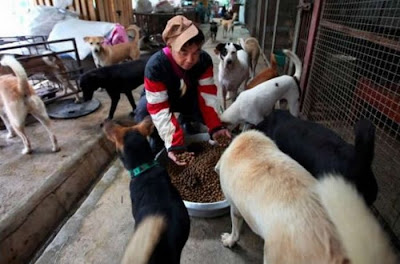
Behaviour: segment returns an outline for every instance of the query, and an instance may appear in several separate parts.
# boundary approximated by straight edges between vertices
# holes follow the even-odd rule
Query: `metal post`
[[[261,18],[261,10],[262,0],[258,0],[257,15],[256,32],[255,36],[256,35],[257,37],[261,37],[259,36],[260,34],[260,26],[261,22],[260,24]]]
[[[265,39],[267,24],[267,18],[268,12],[269,0],[266,0],[264,12],[264,25],[262,38],[261,49],[262,47],[262,52],[264,52],[265,46]]]
[[[276,35],[277,27],[279,12],[280,0],[277,0],[275,14],[275,18],[273,32],[272,44],[271,51],[273,54],[275,47]]]

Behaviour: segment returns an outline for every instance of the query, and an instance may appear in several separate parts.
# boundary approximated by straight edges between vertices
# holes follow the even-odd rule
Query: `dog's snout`
[[[96,53],[99,52],[99,49],[94,49],[94,50]]]
[[[227,60],[227,64],[232,64],[232,60]]]

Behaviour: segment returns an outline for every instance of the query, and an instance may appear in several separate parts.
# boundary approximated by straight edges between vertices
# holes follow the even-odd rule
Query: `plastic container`
[[[201,203],[188,201],[184,200],[184,204],[188,210],[189,215],[195,217],[209,218],[221,216],[226,214],[230,211],[228,202],[226,199],[221,201],[210,203]],[[209,137],[208,133],[199,133],[201,134],[189,135],[185,136],[186,145],[189,145],[191,143],[196,142],[209,141],[212,145],[214,141],[210,141],[210,137]],[[168,160],[165,149],[157,154],[156,158],[160,163],[165,165]]]

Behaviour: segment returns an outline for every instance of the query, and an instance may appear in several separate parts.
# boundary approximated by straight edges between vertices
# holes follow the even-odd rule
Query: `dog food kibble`
[[[181,162],[185,162],[185,163],[189,164],[194,160],[194,156],[192,155],[188,152],[184,152],[176,154],[177,161]]]
[[[231,139],[225,136],[220,136],[216,138],[216,140],[218,143],[219,144],[224,147],[228,146],[231,141]]]
[[[200,142],[198,143],[194,143],[188,146],[188,152],[195,152],[195,157],[188,166],[179,166],[171,161],[168,162],[167,169],[173,183],[176,187],[184,200],[195,202],[215,202],[223,200],[225,199],[221,190],[218,174],[213,170],[225,148],[214,145],[214,147],[207,142]]]

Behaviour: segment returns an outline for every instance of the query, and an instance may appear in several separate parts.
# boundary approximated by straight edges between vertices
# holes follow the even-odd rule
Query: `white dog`
[[[241,46],[233,43],[221,43],[217,45],[214,51],[217,56],[218,54],[220,58],[219,69],[219,82],[222,88],[224,109],[226,109],[226,101],[232,98],[232,102],[236,99],[238,92],[239,88],[243,83],[245,86],[249,78],[249,74],[248,55]]]
[[[273,109],[275,103],[282,99],[286,99],[288,103],[290,113],[297,117],[299,113],[300,88],[298,83],[301,77],[302,65],[300,59],[292,52],[288,50],[283,50],[288,57],[293,60],[296,69],[294,76],[285,75],[277,77],[262,83],[249,90],[241,92],[236,101],[227,109],[223,113],[221,116],[221,121],[233,125],[241,123],[249,123],[255,125],[261,122]]]
[[[398,263],[395,255],[384,232],[366,204],[362,196],[357,192],[356,188],[345,180],[343,176],[339,175],[325,175],[316,186],[316,190],[320,197],[322,203],[326,209],[332,221],[337,228],[344,246],[352,264],[373,264],[378,263],[393,264]]]
[[[349,263],[346,253],[341,244],[338,232],[328,216],[319,199],[318,195],[313,187],[316,183],[314,177],[295,161],[279,150],[273,141],[260,132],[250,130],[237,136],[225,151],[221,157],[215,168],[220,177],[221,187],[226,198],[231,206],[232,232],[223,234],[222,239],[223,246],[232,247],[239,239],[240,229],[244,219],[251,229],[257,234],[264,239],[264,264],[342,264]]]

